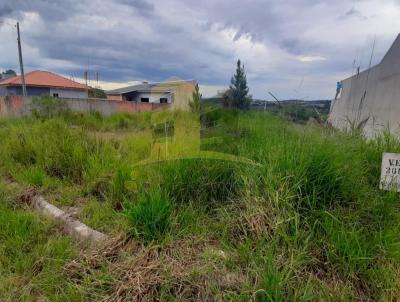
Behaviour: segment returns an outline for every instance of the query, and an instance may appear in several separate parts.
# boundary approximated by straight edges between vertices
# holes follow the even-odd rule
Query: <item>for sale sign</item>
[[[382,160],[381,174],[380,189],[387,190],[400,192],[400,154],[392,153],[384,153]]]

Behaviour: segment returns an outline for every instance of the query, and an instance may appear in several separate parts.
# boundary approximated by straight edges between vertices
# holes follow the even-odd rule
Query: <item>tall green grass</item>
[[[89,130],[96,131],[111,131],[115,130],[119,131],[128,130],[133,131],[137,131],[146,129],[150,127],[150,122],[151,114],[148,112],[137,114],[119,113],[106,117],[102,116],[98,111],[92,111],[86,114],[83,113],[71,112],[70,111],[65,114],[59,116],[64,119],[66,123],[76,126],[79,126]]]
[[[77,288],[72,288],[68,283],[63,274],[63,265],[77,255],[72,240],[57,233],[52,223],[40,217],[13,206],[13,203],[0,187],[0,301],[31,301],[43,299],[66,301],[77,300],[81,297]]]
[[[77,182],[82,181],[84,173],[88,163],[87,159],[92,152],[95,152],[96,143],[79,130],[71,129],[66,126],[61,120],[54,119],[40,123],[8,128],[2,135],[4,138],[1,150],[2,156],[12,162],[6,161],[6,164],[14,164],[27,167],[36,165],[44,170],[47,174],[61,179],[68,178],[72,181]]]
[[[150,246],[158,244],[162,252],[167,242],[176,242],[178,252],[182,243],[196,241],[224,252],[223,260],[212,262],[198,270],[188,270],[179,285],[184,287],[196,283],[196,290],[207,289],[222,300],[299,301],[395,300],[400,294],[400,240],[398,236],[400,229],[399,193],[378,190],[382,152],[400,152],[400,142],[387,134],[368,141],[357,135],[324,128],[294,124],[271,115],[262,113],[232,113],[217,110],[202,121],[207,124],[222,118],[218,132],[229,145],[214,146],[215,151],[230,152],[253,161],[255,165],[207,159],[181,159],[144,165],[136,165],[150,154],[151,142],[150,129],[151,113],[102,117],[95,113],[85,114],[72,113],[47,119],[27,119],[0,123],[0,164],[5,173],[45,191],[57,201],[69,199],[72,205],[82,208],[81,219],[106,232],[125,231]],[[224,282],[227,273],[245,275],[244,280],[228,286]],[[164,290],[172,300],[175,294],[169,286],[177,280],[165,280],[157,290]],[[201,252],[194,259],[181,259],[182,263],[201,263]],[[243,129],[244,135],[232,135],[232,129]],[[114,132],[99,137],[92,135],[105,130]],[[5,259],[14,259],[11,254],[5,254]]]
[[[146,185],[142,182],[138,182],[140,187],[142,186],[147,190],[151,190],[154,185],[160,187],[172,199],[177,203],[183,203],[196,202],[205,206],[209,206],[221,202],[225,202],[240,195],[242,191],[243,185],[239,173],[239,167],[237,163],[233,162],[210,159],[180,159],[158,164],[157,163],[138,168],[137,176],[135,177],[151,182]]]
[[[172,209],[170,202],[166,196],[158,190],[150,193],[140,195],[134,204],[126,204],[125,214],[132,223],[133,227],[130,232],[136,236],[141,237],[148,241],[160,238],[167,230],[169,228]]]

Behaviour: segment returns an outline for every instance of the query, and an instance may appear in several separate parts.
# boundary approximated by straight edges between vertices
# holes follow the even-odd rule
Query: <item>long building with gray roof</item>
[[[178,80],[176,81],[170,81],[158,83],[150,83],[144,82],[140,84],[124,87],[117,89],[106,91],[107,99],[111,101],[124,101],[142,103],[153,103],[170,104],[177,108],[185,110],[188,108],[188,102],[197,82],[193,80]]]

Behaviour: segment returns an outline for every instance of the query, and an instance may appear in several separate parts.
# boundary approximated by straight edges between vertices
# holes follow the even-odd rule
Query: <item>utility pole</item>
[[[84,73],[85,82],[87,95],[87,99],[89,97],[88,94],[89,96],[88,91],[89,93],[88,82],[88,73],[87,69]]]
[[[88,86],[88,71],[84,71],[85,84],[87,88]]]
[[[22,84],[22,88],[23,96],[27,96],[26,86],[25,81],[23,63],[22,53],[21,44],[21,39],[20,34],[19,23],[18,21],[16,25],[17,29],[17,33],[18,37],[17,39],[18,43],[19,59],[21,76]]]

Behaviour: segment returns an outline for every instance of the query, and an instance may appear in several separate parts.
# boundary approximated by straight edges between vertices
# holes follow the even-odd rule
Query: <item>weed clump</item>
[[[49,96],[45,96],[41,97],[34,97],[32,101],[32,106],[31,111],[34,118],[41,119],[47,119],[53,117],[61,116],[67,114],[68,114],[69,110],[65,102],[59,99]]]
[[[128,184],[131,180],[131,171],[127,169],[118,169],[111,182],[111,195],[113,202],[114,208],[120,209],[122,206],[127,200],[127,199],[133,197],[129,189],[128,191]]]
[[[170,218],[172,211],[172,207],[170,202],[166,197],[166,196],[159,191],[154,191],[150,193],[140,195],[136,203],[132,205],[128,205],[125,214],[132,224],[131,234],[142,238],[146,241],[157,240],[166,232],[170,224]]]
[[[300,210],[317,210],[330,208],[334,204],[340,203],[342,199],[341,192],[341,186],[343,178],[339,171],[334,165],[334,160],[325,152],[314,152],[310,157],[304,168],[303,172],[300,177],[300,183],[298,187],[299,205]]]
[[[160,186],[168,193],[171,198],[177,202],[187,203],[192,201],[196,202],[200,202],[207,206],[220,202],[224,202],[239,196],[243,187],[243,184],[238,173],[239,169],[238,164],[232,162],[208,159],[184,159],[165,164],[161,169]]]
[[[46,182],[47,176],[45,171],[39,167],[34,166],[30,166],[32,167],[28,167],[23,173],[22,176],[24,180],[25,181],[29,184],[30,184],[36,187],[40,187],[44,186]]]

